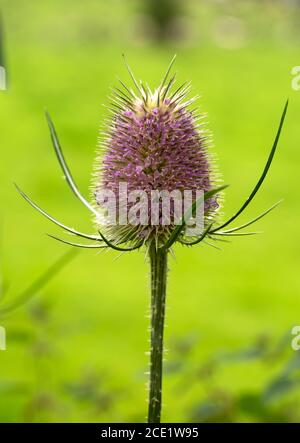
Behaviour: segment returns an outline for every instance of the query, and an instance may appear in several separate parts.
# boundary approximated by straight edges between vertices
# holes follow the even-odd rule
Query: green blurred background
[[[148,81],[151,86],[157,85],[174,53],[178,54],[175,68],[179,81],[192,80],[194,93],[201,93],[200,108],[208,114],[209,127],[213,133],[218,167],[229,186],[223,211],[228,217],[248,195],[262,169],[272,143],[286,98],[290,97],[290,108],[276,157],[264,186],[243,217],[244,222],[283,197],[284,203],[255,227],[264,231],[261,236],[237,238],[230,244],[223,244],[221,252],[205,245],[188,249],[178,246],[170,263],[167,318],[163,421],[300,421],[300,354],[291,349],[291,328],[300,323],[299,245],[298,232],[300,217],[298,197],[300,92],[291,88],[291,69],[300,64],[300,1],[205,1],[71,0],[36,1],[2,0],[0,7],[3,19],[5,59],[8,72],[8,90],[0,92],[0,133],[1,155],[0,194],[2,275],[10,290],[3,303],[8,302],[69,248],[44,236],[59,231],[26,204],[13,187],[14,180],[41,206],[71,226],[91,233],[91,216],[68,190],[55,159],[43,113],[46,107],[54,121],[70,166],[82,191],[88,195],[99,127],[107,112],[102,105],[118,77],[130,82],[120,54],[125,53],[138,78]],[[84,249],[27,305],[0,320],[7,332],[7,351],[0,351],[0,421],[145,421],[146,399],[149,293],[148,265],[142,253],[134,252],[116,259],[117,252],[98,253]]]

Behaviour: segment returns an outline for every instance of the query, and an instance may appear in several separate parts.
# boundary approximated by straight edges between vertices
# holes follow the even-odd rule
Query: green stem
[[[161,411],[162,385],[163,353],[163,340],[164,330],[165,308],[166,291],[167,269],[167,256],[168,252],[162,248],[156,249],[155,245],[151,245],[149,253],[151,269],[151,345],[150,368],[150,385],[149,396],[148,419],[148,423],[160,423]]]

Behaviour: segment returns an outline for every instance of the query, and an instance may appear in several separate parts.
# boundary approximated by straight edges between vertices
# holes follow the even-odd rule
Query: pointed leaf
[[[50,215],[35,203],[19,188],[17,184],[15,184],[17,190],[24,199],[35,209],[39,212],[45,217],[60,227],[73,234],[78,236],[92,240],[102,241],[100,237],[88,234],[83,233],[75,230],[62,223]]]
[[[104,249],[108,247],[106,246],[94,244],[82,244],[76,243],[63,239],[62,239],[51,234],[47,234],[49,237],[65,244],[81,248],[87,248],[92,249],[90,248],[99,249]]]
[[[280,121],[276,136],[271,150],[265,166],[262,174],[250,195],[246,201],[236,213],[224,223],[218,227],[213,230],[215,232],[222,229],[228,225],[233,221],[242,213],[252,200],[258,191],[262,184],[268,172],[272,162],[280,137],[280,136],[286,115],[289,101],[287,99]]]
[[[262,213],[258,216],[243,224],[237,227],[224,231],[222,232],[227,233],[231,233],[242,229],[249,226],[255,222],[262,218],[279,205],[283,200],[280,200]]]
[[[106,245],[115,250],[125,252],[129,252],[138,249],[143,245],[144,241],[143,241],[137,245],[129,248],[123,248],[116,245],[111,242],[99,231],[99,233],[102,239]]]
[[[211,228],[213,224],[212,222],[203,232],[201,236],[197,239],[194,241],[190,242],[184,241],[186,240],[181,240],[181,243],[186,245],[191,246],[195,245],[199,243],[208,235]]]
[[[166,249],[170,248],[177,239],[181,233],[186,224],[185,220],[189,220],[192,216],[195,210],[199,205],[201,203],[221,191],[228,187],[228,185],[223,185],[223,186],[213,189],[204,193],[204,195],[202,196],[194,202],[186,212],[180,224],[176,226],[176,227],[171,234],[169,238],[163,247],[165,249]]]
[[[45,112],[46,117],[50,131],[52,142],[56,155],[64,174],[67,181],[72,191],[79,200],[93,213],[97,216],[99,215],[95,208],[83,197],[74,181],[74,180],[68,166],[67,165],[60,145],[54,125],[52,121],[48,112]]]

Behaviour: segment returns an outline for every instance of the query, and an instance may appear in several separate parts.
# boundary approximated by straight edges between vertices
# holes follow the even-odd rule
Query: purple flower
[[[284,107],[274,141],[262,173],[250,194],[235,213],[226,220],[219,223],[217,215],[220,203],[220,194],[227,186],[214,187],[218,180],[208,150],[208,134],[201,122],[203,116],[197,115],[195,109],[191,110],[190,106],[195,99],[185,100],[190,88],[189,84],[183,85],[172,92],[175,76],[167,80],[174,57],[161,84],[154,92],[143,84],[136,81],[129,67],[127,66],[138,93],[138,95],[121,82],[123,89],[117,88],[111,102],[113,115],[100,146],[101,154],[97,159],[93,185],[94,193],[94,203],[90,203],[79,190],[64,157],[54,125],[48,113],[46,115],[54,150],[67,182],[74,195],[96,218],[98,234],[90,234],[79,231],[63,223],[41,208],[16,185],[18,190],[25,200],[44,216],[64,230],[78,237],[92,241],[91,244],[77,243],[50,235],[57,240],[81,248],[110,248],[120,251],[130,251],[154,244],[155,248],[167,251],[177,241],[184,245],[193,246],[202,242],[217,247],[206,239],[216,242],[231,237],[253,235],[257,232],[239,232],[262,218],[277,206],[278,202],[254,218],[238,226],[228,228],[242,214],[252,201],[265,180],[273,160],[278,144],[288,108],[288,100]],[[164,192],[185,195],[187,190],[191,193],[190,204],[185,212],[185,197],[182,203],[179,219],[175,199],[170,201],[169,220],[166,216],[162,202]],[[200,200],[204,201],[203,215],[204,221],[201,231],[192,235],[192,240],[186,238],[189,227],[185,215],[191,220]],[[105,219],[105,213],[115,206],[117,216],[115,222]],[[117,200],[105,204],[103,197],[103,190],[113,195]],[[158,193],[160,197],[154,224],[152,217],[152,208],[157,206],[157,196],[153,199],[152,193]],[[126,184],[126,198],[124,199],[119,189]],[[127,198],[129,194],[138,194],[136,201]],[[148,205],[143,206],[145,195]],[[139,216],[132,219],[132,212]],[[197,198],[200,191],[205,194]],[[129,242],[130,246],[121,246]]]
[[[107,226],[107,231],[112,239],[121,242],[146,238],[150,240],[155,236],[164,241],[174,229],[176,214],[173,200],[170,206],[170,224],[164,224],[161,205],[158,216],[158,226],[151,223],[152,191],[179,191],[183,199],[186,190],[192,193],[191,203],[195,201],[197,191],[209,192],[216,183],[216,177],[208,151],[208,134],[201,122],[203,116],[195,114],[195,110],[190,110],[189,106],[195,99],[185,101],[191,85],[183,85],[172,93],[174,77],[165,86],[166,78],[157,90],[153,92],[142,84],[136,84],[138,91],[137,95],[123,84],[123,90],[116,88],[113,100],[113,115],[105,138],[100,145],[100,150],[105,152],[98,157],[96,167],[98,173],[94,182],[96,205],[101,208],[103,192],[107,190],[112,191],[116,197],[116,204],[118,211],[124,204],[128,213],[135,202],[121,202],[118,194],[120,183],[126,184],[128,193],[139,190],[146,194],[148,200],[147,223],[141,221],[133,225],[129,222],[124,225],[112,223]],[[216,195],[205,201],[204,212],[206,223],[215,213],[219,206]]]

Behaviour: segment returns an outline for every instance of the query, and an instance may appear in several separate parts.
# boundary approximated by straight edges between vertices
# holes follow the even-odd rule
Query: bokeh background
[[[224,212],[228,217],[247,196],[260,174],[272,143],[285,100],[290,97],[290,107],[276,158],[264,186],[243,217],[243,221],[254,216],[281,198],[285,201],[255,227],[264,231],[264,235],[237,238],[231,243],[222,245],[221,251],[205,246],[188,249],[177,246],[170,264],[167,319],[163,422],[240,421],[300,421],[300,354],[291,349],[291,328],[300,323],[299,245],[299,134],[300,92],[291,88],[291,69],[300,64],[300,1],[152,0],[61,0],[43,1],[1,0],[5,60],[8,76],[8,90],[0,92],[0,125],[1,163],[0,186],[1,241],[1,276],[6,295],[0,299],[1,306],[12,303],[24,289],[70,248],[44,236],[46,232],[58,233],[57,229],[29,207],[17,193],[13,185],[14,180],[41,206],[71,226],[91,232],[91,217],[68,190],[53,153],[44,115],[46,107],[54,121],[70,166],[82,191],[88,196],[99,126],[108,113],[103,105],[118,76],[130,82],[121,55],[125,53],[138,78],[146,79],[152,87],[157,85],[174,53],[178,54],[175,68],[179,81],[192,80],[194,93],[201,93],[200,107],[208,114],[209,127],[213,133],[218,166],[230,188],[226,193]],[[142,253],[133,252],[116,259],[117,253],[98,254],[91,250],[82,250],[45,285],[40,286],[27,303],[0,319],[7,332],[7,351],[0,351],[0,421],[82,421],[144,421],[146,414],[146,382],[148,339],[149,284],[148,265]]]

